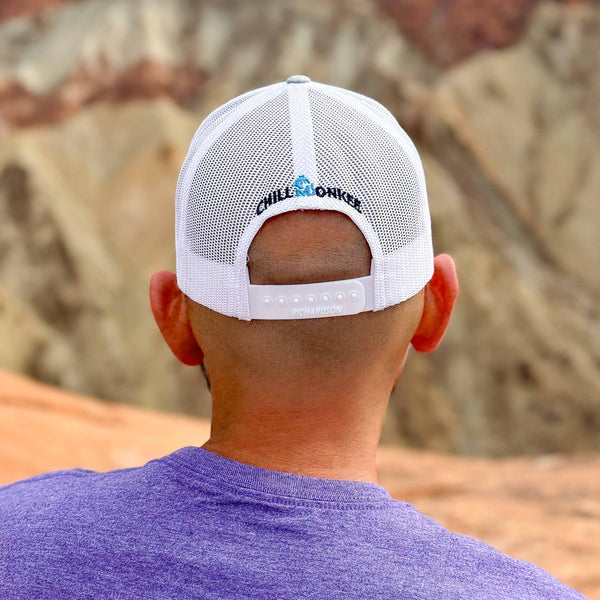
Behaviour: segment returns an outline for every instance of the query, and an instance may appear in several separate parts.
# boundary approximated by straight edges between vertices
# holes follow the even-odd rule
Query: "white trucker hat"
[[[407,300],[423,288],[433,274],[433,254],[430,219],[423,168],[415,146],[390,112],[377,101],[354,92],[313,81],[300,74],[281,82],[245,93],[215,110],[198,126],[178,179],[176,194],[176,235],[177,283],[182,292],[194,301],[224,315],[243,319],[296,319],[340,316],[380,310]],[[286,212],[305,209],[338,211],[348,216],[363,233],[372,253],[370,276],[352,279],[291,285],[255,285],[250,283],[246,254],[255,235],[267,219]]]

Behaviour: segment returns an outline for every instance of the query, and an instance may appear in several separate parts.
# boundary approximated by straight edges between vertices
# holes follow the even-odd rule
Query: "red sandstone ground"
[[[600,455],[497,459],[474,459],[382,446],[378,459],[380,481],[394,497],[411,503],[452,530],[478,538],[515,557],[536,563],[592,600],[600,597]],[[138,465],[187,445],[201,445],[209,436],[209,425],[206,421],[95,400],[70,394],[0,370],[0,485],[50,470],[79,467],[103,471]]]

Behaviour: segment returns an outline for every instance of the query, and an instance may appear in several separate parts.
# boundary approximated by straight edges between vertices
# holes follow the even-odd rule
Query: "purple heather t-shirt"
[[[0,487],[0,599],[219,599],[372,599],[478,599],[501,600],[579,599],[583,597],[531,563],[516,560],[475,539],[452,533],[408,504],[393,499],[383,487],[371,483],[317,478],[268,470],[228,459],[199,447],[185,447],[143,466],[102,473],[80,469],[52,472]]]

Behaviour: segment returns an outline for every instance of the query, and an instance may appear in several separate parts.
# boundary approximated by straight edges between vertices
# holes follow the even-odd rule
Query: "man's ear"
[[[431,352],[439,346],[447,328],[458,292],[458,281],[453,259],[448,254],[442,254],[435,257],[434,262],[434,273],[431,279],[425,286],[424,306],[421,320],[411,341],[414,348],[419,352],[426,353]]]
[[[153,274],[150,283],[150,303],[155,320],[167,344],[176,357],[184,364],[193,366],[201,364],[203,359],[203,353],[193,334],[188,315],[187,297],[178,288],[175,274],[167,271],[160,271]]]

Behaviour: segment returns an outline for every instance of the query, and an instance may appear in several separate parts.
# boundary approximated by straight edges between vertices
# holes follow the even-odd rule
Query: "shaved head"
[[[211,437],[202,447],[248,464],[309,475],[376,481],[376,450],[390,396],[402,373],[410,345],[418,352],[433,352],[444,336],[459,289],[453,260],[447,253],[432,257],[429,213],[423,169],[416,149],[392,115],[377,103],[340,88],[311,87],[309,78],[295,76],[280,86],[268,86],[220,107],[197,129],[178,179],[176,233],[178,273],[155,271],[150,282],[150,305],[159,329],[173,354],[185,365],[202,367],[212,395]],[[317,318],[244,320],[248,314],[272,316],[265,304],[251,302],[234,273],[246,264],[229,264],[233,252],[239,261],[239,245],[246,240],[240,226],[249,234],[259,228],[248,248],[246,260],[250,284],[257,286],[286,286],[377,277],[377,285],[366,290],[381,309],[343,315],[345,302],[287,305],[279,299],[271,307]],[[371,215],[362,224],[372,230],[378,253],[396,248],[397,252],[374,261],[355,212],[368,204]],[[270,139],[277,143],[230,143],[239,132],[249,140]],[[388,305],[418,287],[420,291],[402,303]],[[217,279],[230,270],[237,283]],[[193,302],[184,290],[215,309]],[[322,185],[347,185],[350,192]],[[380,262],[394,266],[382,274]],[[310,181],[318,175],[323,177],[321,186]],[[231,195],[243,183],[243,195]],[[335,284],[314,287],[339,289]],[[371,264],[377,263],[377,273],[371,273]],[[278,210],[295,209],[268,217]]]
[[[435,257],[433,275],[422,290],[405,302],[379,310],[349,315],[291,320],[243,320],[224,315],[192,301],[178,288],[175,274],[168,271],[155,272],[150,283],[150,300],[154,316],[165,340],[177,358],[187,365],[202,365],[213,399],[210,439],[202,447],[235,460],[272,469],[322,477],[353,479],[377,482],[375,458],[389,397],[402,373],[410,344],[419,352],[431,352],[439,345],[446,330],[458,291],[458,282],[452,257],[444,254]],[[281,214],[266,220],[248,248],[247,262],[252,285],[293,285],[364,277],[370,274],[371,251],[362,233],[350,218],[338,211],[300,210]]]
[[[245,379],[254,377],[277,385],[303,379],[321,387],[329,383],[337,385],[346,378],[385,376],[390,379],[390,392],[394,382],[389,369],[397,371],[421,316],[423,305],[423,291],[407,301],[376,312],[370,311],[344,316],[294,320],[259,320],[245,321],[222,315],[190,300],[189,310],[192,329],[205,354],[205,372],[211,386],[243,384]],[[368,276],[371,268],[371,251],[362,233],[349,217],[336,211],[305,210],[290,212],[275,216],[265,222],[256,235],[248,251],[248,266],[251,284],[289,284],[310,283]]]

